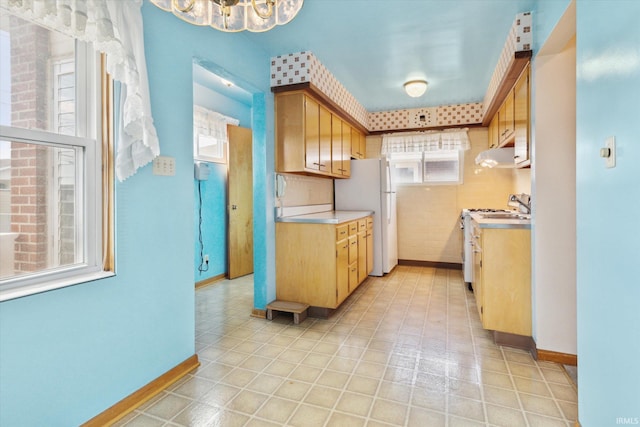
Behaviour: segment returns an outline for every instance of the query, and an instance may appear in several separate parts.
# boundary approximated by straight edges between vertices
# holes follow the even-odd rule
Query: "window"
[[[452,149],[454,150],[443,150],[432,152],[424,152],[423,167],[424,173],[423,182],[435,184],[462,184],[462,177],[460,164],[464,164],[463,159],[463,150]]]
[[[109,97],[101,94],[101,68],[96,53],[86,44],[5,13],[0,19],[0,107],[0,204],[0,301],[94,279],[105,275],[105,263],[112,265],[112,247],[104,246],[111,241],[113,228],[111,223],[112,187],[108,179],[103,179],[103,162],[110,162],[110,150],[102,146],[110,142],[110,126],[101,122],[103,108],[110,107]]]
[[[398,184],[462,184],[464,157],[464,151],[470,149],[470,144],[467,133],[467,129],[454,129],[438,131],[409,132],[383,135],[381,153],[388,157]]]
[[[227,163],[227,152],[228,146],[227,125],[238,125],[239,121],[235,119],[207,109],[198,105],[194,105],[194,159],[207,162]]]
[[[396,183],[401,184],[462,184],[462,169],[460,165],[464,165],[463,154],[462,150],[455,149],[453,150],[447,150],[429,151],[414,153],[391,153],[388,155],[392,169],[395,175]]]

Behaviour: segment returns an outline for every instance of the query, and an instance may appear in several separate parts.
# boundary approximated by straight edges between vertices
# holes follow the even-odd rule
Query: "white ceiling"
[[[532,10],[535,0],[306,0],[300,13],[290,23],[263,33],[242,33],[245,37],[260,45],[272,56],[310,50],[320,61],[369,112],[482,101],[490,79],[516,14]],[[426,94],[419,98],[410,98],[404,93],[403,82],[421,77],[430,83]]]

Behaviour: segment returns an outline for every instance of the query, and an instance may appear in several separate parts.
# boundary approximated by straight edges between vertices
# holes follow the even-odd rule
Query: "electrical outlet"
[[[204,255],[204,261],[207,265],[209,262],[209,255],[207,254],[208,255]]]

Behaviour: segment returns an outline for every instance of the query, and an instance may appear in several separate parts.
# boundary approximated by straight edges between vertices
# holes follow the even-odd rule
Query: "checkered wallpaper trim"
[[[511,28],[502,52],[491,79],[483,103],[474,103],[369,113],[346,89],[324,65],[310,52],[301,52],[278,56],[271,59],[271,86],[276,87],[310,82],[364,127],[370,131],[382,131],[476,124],[482,122],[484,112],[493,99],[500,83],[506,73],[511,60],[517,51],[530,50],[532,45],[532,19],[531,12],[517,14]]]
[[[491,79],[483,101],[484,110],[486,111],[493,100],[496,94],[499,85],[507,72],[510,61],[514,58],[515,52],[531,50],[533,41],[532,32],[532,17],[531,12],[526,12],[517,14],[506,41],[499,59]]]
[[[310,82],[365,128],[369,129],[369,116],[366,110],[344,87],[327,68],[323,66],[317,58],[310,52],[299,52],[286,55],[277,56],[271,59],[271,86],[275,87]]]
[[[406,109],[391,111],[369,113],[370,131],[379,131],[428,128],[450,126],[477,124],[482,122],[483,114],[483,108],[482,103],[470,103],[427,108]]]

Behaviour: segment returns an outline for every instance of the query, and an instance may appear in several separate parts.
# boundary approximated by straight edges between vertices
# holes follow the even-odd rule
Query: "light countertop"
[[[282,217],[277,217],[275,222],[301,223],[322,224],[338,224],[352,221],[366,217],[373,214],[373,211],[329,211],[307,214]]]
[[[531,229],[531,219],[501,218],[484,218],[481,213],[472,213],[471,218],[477,223],[480,228],[491,228],[514,229]]]

